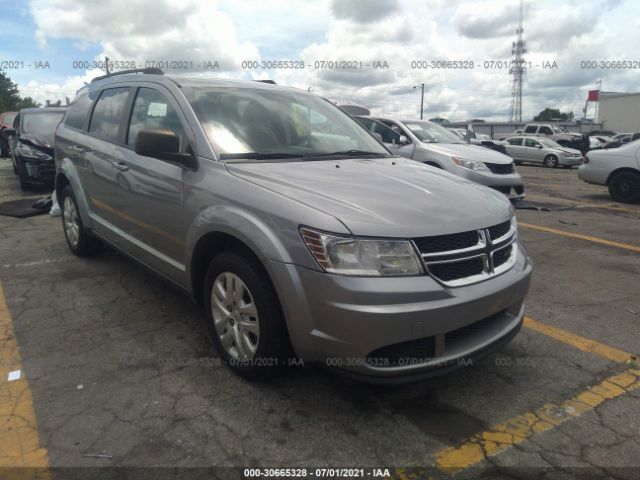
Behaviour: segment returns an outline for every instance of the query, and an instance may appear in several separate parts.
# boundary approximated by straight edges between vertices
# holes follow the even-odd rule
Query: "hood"
[[[482,162],[498,164],[509,164],[513,162],[512,158],[499,152],[487,148],[479,145],[467,144],[451,144],[429,143],[420,143],[418,148],[450,157],[454,156],[469,160],[477,160]]]
[[[579,150],[565,147],[557,148],[558,147],[551,149],[557,151],[558,151],[566,153],[576,154],[581,155],[581,153]]]
[[[24,133],[20,135],[19,140],[20,141],[31,144],[43,150],[48,151],[53,151],[54,144],[54,140],[55,132],[48,134],[38,134]]]
[[[397,158],[357,159],[287,162],[227,163],[227,169],[231,174],[337,218],[355,235],[404,238],[454,233],[486,227],[505,221],[511,217],[511,205],[504,195],[491,189],[412,160]]]

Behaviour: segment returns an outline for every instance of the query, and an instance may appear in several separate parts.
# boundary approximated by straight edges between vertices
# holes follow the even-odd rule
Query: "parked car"
[[[295,357],[333,367],[353,376],[383,382],[417,379],[451,370],[508,342],[521,327],[532,265],[519,240],[512,205],[498,192],[410,160],[395,156],[338,107],[305,91],[268,84],[201,77],[169,76],[156,69],[99,77],[80,90],[55,135],[56,191],[61,208],[64,234],[71,252],[81,257],[95,254],[104,242],[134,258],[190,294],[203,307],[214,344],[232,371],[251,377],[263,377]],[[88,170],[87,158],[113,165],[127,178],[154,178],[155,189],[135,191]],[[159,179],[173,188],[158,196]]]
[[[524,185],[521,177],[515,170],[513,159],[501,153],[480,146],[468,144],[446,128],[428,121],[412,120],[403,121],[386,118],[376,118],[400,135],[401,147],[394,152],[400,155],[447,171],[453,174],[495,189],[514,199],[524,198]]]
[[[613,137],[619,134],[616,132],[612,130],[593,130],[587,133],[588,136],[602,136]]]
[[[609,149],[617,148],[627,143],[640,139],[640,133],[625,133],[623,134],[619,134],[612,137],[610,142],[606,143],[602,148]]]
[[[561,166],[568,168],[582,163],[583,157],[581,151],[561,146],[556,142],[548,138],[538,137],[511,137],[506,140],[508,154],[515,160],[516,164],[524,162],[539,163],[547,167],[555,168]]]
[[[13,136],[11,152],[14,171],[19,177],[20,185],[23,191],[33,186],[54,187],[55,167],[53,156],[54,150],[54,136],[56,128],[65,114],[66,108],[62,107],[49,108],[36,108],[22,109],[14,121],[15,128],[5,130],[9,135]]]
[[[524,136],[530,136],[550,138],[562,146],[580,150],[582,153],[588,151],[590,147],[588,136],[575,132],[569,132],[566,128],[550,123],[530,123],[526,124],[521,134],[517,131],[511,134],[502,134],[495,136],[499,140],[503,140],[510,137],[523,135]]]
[[[578,176],[586,182],[594,184],[607,186],[612,199],[621,202],[632,203],[640,200],[640,139],[612,150],[606,149],[591,151],[585,157],[584,162],[578,170]]]
[[[4,131],[7,129],[12,129],[15,117],[17,116],[17,112],[4,112],[0,114],[0,158],[10,157],[9,138]]]
[[[508,154],[507,151],[505,141],[493,140],[490,136],[479,133],[477,133],[471,129],[455,128],[449,128],[449,130],[453,132],[466,142],[472,144],[486,147],[504,154]]]

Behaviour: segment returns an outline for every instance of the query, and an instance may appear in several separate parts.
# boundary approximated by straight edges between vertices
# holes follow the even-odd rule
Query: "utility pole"
[[[105,56],[105,61],[106,75],[108,76],[110,75],[109,68],[109,58]]]
[[[601,96],[602,81],[601,79],[596,82],[597,86],[598,94],[598,99],[596,103],[595,110],[595,122],[598,122],[599,104],[599,103]]]
[[[423,120],[424,97],[424,93],[425,83],[421,83],[420,85],[413,86],[413,89],[420,88],[421,88],[421,93],[420,112],[420,119]]]
[[[516,30],[517,37],[516,41],[512,43],[512,53],[513,57],[510,68],[509,73],[512,77],[512,91],[511,112],[510,121],[522,123],[522,97],[523,77],[526,69],[525,65],[526,63],[523,55],[527,52],[526,43],[523,39],[523,0],[520,0],[518,28]]]

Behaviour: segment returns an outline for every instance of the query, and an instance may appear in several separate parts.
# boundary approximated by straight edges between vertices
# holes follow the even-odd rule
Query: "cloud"
[[[378,22],[396,13],[400,9],[397,0],[332,0],[331,9],[336,19],[350,20],[359,23],[367,23]]]

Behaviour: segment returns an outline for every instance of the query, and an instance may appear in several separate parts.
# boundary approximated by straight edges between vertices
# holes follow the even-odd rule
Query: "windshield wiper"
[[[334,156],[346,156],[350,157],[367,156],[379,156],[386,157],[390,155],[380,152],[375,152],[353,149],[348,150],[340,151],[333,152],[323,153],[317,153],[307,154],[303,155],[303,158],[329,157]]]
[[[244,153],[223,153],[219,155],[220,160],[233,160],[237,159],[260,160],[274,159],[287,158],[299,158],[303,156],[302,154],[285,153],[271,152],[267,153],[251,152]]]

